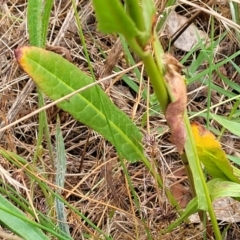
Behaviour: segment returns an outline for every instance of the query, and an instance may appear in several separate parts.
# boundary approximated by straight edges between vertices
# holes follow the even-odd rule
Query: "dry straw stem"
[[[240,31],[240,26],[236,23],[224,17],[220,14],[215,11],[211,8],[209,8],[209,10],[205,8],[201,7],[200,6],[189,1],[183,0],[178,1],[181,3],[183,3],[198,9],[210,15],[211,16],[215,17],[220,20],[226,23],[231,27],[232,27],[237,30]]]

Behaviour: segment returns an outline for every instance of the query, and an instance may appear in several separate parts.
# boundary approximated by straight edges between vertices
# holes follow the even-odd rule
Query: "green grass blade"
[[[59,116],[57,119],[56,139],[56,171],[57,169],[56,178],[56,185],[62,188],[64,188],[65,179],[66,169],[66,154],[65,150],[64,141],[62,135],[62,133],[60,127]]]
[[[54,0],[45,0],[44,9],[42,17],[42,39],[43,39],[42,41],[44,46],[45,46],[47,38],[47,33],[49,25],[50,16],[52,7],[53,5]]]
[[[240,51],[237,51],[237,52],[233,54],[229,57],[220,62],[219,62],[213,66],[212,71],[214,71],[221,67],[222,66],[238,56],[239,56],[240,52]],[[209,69],[207,69],[203,71],[199,73],[198,73],[190,78],[188,78],[188,80],[189,84],[193,82],[202,78],[202,77],[206,77],[204,76],[209,73]]]
[[[141,144],[141,134],[139,130],[128,117],[113,104],[107,95],[103,92],[99,86],[95,86],[84,91],[80,94],[76,94],[68,100],[66,100],[58,104],[59,107],[68,112],[76,119],[90,127],[104,136],[109,141],[114,144],[113,137],[114,136],[120,152],[124,157],[130,161],[136,161],[144,158],[143,151]],[[19,63],[23,68],[34,80],[37,84],[51,99],[56,100],[92,83],[92,78],[91,78],[82,72],[75,66],[60,56],[54,53],[34,47],[23,47],[15,51]],[[102,112],[101,101],[105,104],[105,114]],[[100,94],[101,100],[100,102],[98,91]],[[106,118],[108,118],[108,124]]]
[[[231,132],[237,136],[240,136],[240,123],[235,122],[231,120],[227,120],[227,119],[217,115],[213,114],[211,114],[211,117],[225,128],[229,130]]]
[[[27,221],[29,221],[22,212],[1,195],[0,196],[0,221],[2,222],[10,229],[15,233],[20,236],[27,240],[33,240],[31,239],[37,240],[41,240],[48,239],[46,235],[44,235],[42,231]],[[17,218],[16,214],[21,216],[21,218]],[[6,209],[6,211],[3,210]]]
[[[43,45],[42,32],[42,0],[30,0],[28,1],[27,16],[27,21],[28,29],[30,44],[34,46],[41,46]]]

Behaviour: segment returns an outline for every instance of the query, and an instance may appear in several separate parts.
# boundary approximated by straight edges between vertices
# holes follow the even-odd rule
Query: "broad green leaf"
[[[121,111],[113,104],[109,98],[99,86],[96,85],[90,88],[89,88],[58,104],[60,108],[70,113],[73,117],[101,134],[114,145],[116,143],[118,151],[129,161],[137,161],[145,158],[141,144],[141,140],[142,136],[139,130],[129,118],[126,114]],[[92,83],[92,79],[75,66],[57,54],[35,47],[23,47],[15,50],[15,55],[20,65],[33,79],[43,92],[53,100],[56,100]]]
[[[224,118],[214,114],[211,114],[211,117],[224,127],[237,136],[240,136],[240,123],[235,122],[231,120],[228,120]]]
[[[233,169],[225,153],[222,149],[220,144],[216,139],[214,135],[204,127],[198,123],[194,122],[190,125],[192,126],[192,130],[195,140],[200,161],[202,162],[208,171],[209,174],[214,178],[222,178],[226,180],[230,180],[237,183],[240,183],[240,181],[233,173]]]
[[[240,196],[240,184],[233,182],[227,181],[224,179],[216,178],[211,180],[207,183],[212,200],[214,200],[220,197],[235,197],[239,198]]]
[[[93,4],[98,22],[98,26],[100,31],[104,33],[112,33],[114,32],[123,34],[126,38],[132,38],[136,37],[139,33],[139,32],[135,24],[132,20],[127,14],[124,9],[123,6],[119,0],[93,0]]]
[[[38,240],[44,240],[44,239],[48,240],[48,239],[44,233],[38,228],[32,224],[27,221],[29,221],[23,213],[11,203],[7,200],[1,195],[0,196],[0,222],[4,223],[5,225],[15,233],[20,236],[27,240],[33,240],[31,239]],[[22,216],[20,217],[22,218],[17,217],[16,215]],[[3,210],[6,209],[5,211]]]

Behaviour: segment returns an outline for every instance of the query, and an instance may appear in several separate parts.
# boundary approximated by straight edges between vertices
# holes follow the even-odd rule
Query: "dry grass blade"
[[[2,180],[5,184],[9,183],[11,185],[19,192],[20,192],[20,188],[24,189],[26,191],[30,191],[20,183],[11,177],[10,173],[6,170],[0,165],[0,175]]]

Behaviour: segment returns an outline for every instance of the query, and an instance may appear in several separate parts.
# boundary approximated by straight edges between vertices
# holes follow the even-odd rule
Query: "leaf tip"
[[[25,46],[21,46],[23,47],[20,47],[14,50],[14,54],[17,61],[21,66],[22,60],[23,62],[24,57],[26,54],[28,52],[35,47]]]
[[[18,62],[21,60],[23,54],[22,49],[22,47],[15,49],[14,52],[15,57]]]

